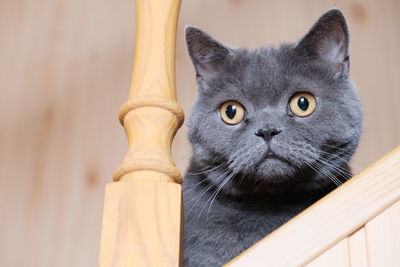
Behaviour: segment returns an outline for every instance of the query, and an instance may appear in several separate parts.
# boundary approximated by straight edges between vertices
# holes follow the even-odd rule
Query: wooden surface
[[[181,200],[181,188],[179,184],[149,180],[148,182],[144,176],[143,179],[133,181],[108,184],[105,197],[105,201],[103,222],[102,243],[100,258],[100,266],[121,267],[144,266],[178,266],[179,262],[179,238],[181,222],[180,220],[181,216],[180,206]]]
[[[350,266],[355,267],[363,267],[368,266],[368,258],[367,245],[366,240],[365,227],[363,227],[359,229],[359,230],[348,237],[349,247],[350,256],[349,263],[350,261]]]
[[[345,238],[326,251],[322,254],[317,257],[307,264],[304,266],[309,267],[329,267],[329,266],[333,267],[337,266],[338,267],[346,267],[350,266],[349,263],[349,254],[348,243],[347,238]],[[296,265],[291,265],[294,266]]]
[[[347,266],[356,267],[387,267],[400,266],[400,257],[399,253],[400,249],[400,201],[398,201],[373,218],[357,231],[349,236],[341,240],[305,265],[308,267],[334,267],[338,266],[343,267]],[[264,266],[262,263],[260,266]]]
[[[370,220],[355,232],[339,241],[331,247],[304,265],[310,267],[344,267],[348,266],[355,267],[387,267],[400,266],[400,257],[399,253],[400,249],[400,201],[398,201]],[[251,266],[265,266],[263,261]],[[290,266],[297,265],[293,261]]]
[[[351,234],[392,205],[400,200],[400,146],[376,163],[348,182],[319,201],[249,249],[231,261],[225,266],[301,266],[308,263]],[[391,210],[387,215],[389,219],[385,218],[378,222],[372,227],[375,238],[386,231],[382,227],[378,230],[379,226],[387,224],[389,228],[399,224],[399,217]],[[388,245],[396,249],[399,245],[392,245],[397,240],[386,236],[378,239],[381,244],[387,242],[387,246],[380,249],[376,247],[375,251],[389,250]],[[335,248],[326,255],[316,261],[326,262],[330,258],[340,257],[335,255],[343,253],[343,249]],[[388,231],[392,235],[397,236],[398,231]],[[377,219],[385,212],[370,222],[372,224]],[[368,227],[368,223],[366,227],[368,245]],[[377,253],[382,257],[385,253]],[[381,258],[376,261],[382,263]],[[344,256],[348,260],[348,255]],[[389,257],[389,261],[394,261]],[[379,264],[373,266],[380,266]]]
[[[400,257],[399,253],[400,249],[400,201],[398,201],[370,220],[362,227],[354,233],[338,242],[305,265],[308,267],[334,267],[338,266],[343,267],[347,266],[356,267],[387,267],[400,266]]]
[[[131,87],[128,101],[120,108],[119,119],[123,125],[128,138],[128,151],[123,162],[114,173],[114,182],[107,185],[104,206],[100,259],[100,267],[131,267],[135,266],[164,267],[178,267],[180,262],[182,199],[181,184],[182,178],[172,159],[171,144],[177,130],[183,123],[183,109],[176,103],[175,80],[175,50],[176,28],[180,5],[180,0],[136,0],[136,36],[135,55]]]
[[[397,203],[393,205],[374,219],[367,223],[365,227],[366,231],[366,245],[368,249],[368,259],[369,265],[374,267],[385,266],[400,266],[400,200]]]
[[[126,153],[126,137],[116,117],[120,105],[125,102],[132,74],[135,28],[134,4],[133,0],[1,0],[0,5],[0,83],[1,87],[0,108],[0,223],[0,266],[25,267],[96,266],[98,262],[105,185],[110,182],[114,171]],[[271,43],[275,44],[300,38],[326,9],[335,6],[342,8],[348,19],[351,36],[350,52],[352,77],[358,87],[364,104],[365,126],[362,143],[352,164],[357,172],[367,167],[400,143],[400,119],[397,102],[400,97],[400,33],[400,0],[311,0],[289,1],[255,0],[251,1],[229,0],[183,0],[181,7],[177,44],[177,97],[186,114],[190,113],[192,102],[196,94],[195,75],[183,39],[183,27],[188,24],[199,26],[220,40],[231,45],[253,47]],[[177,166],[183,174],[190,156],[190,149],[186,137],[185,124],[174,139],[173,150]]]

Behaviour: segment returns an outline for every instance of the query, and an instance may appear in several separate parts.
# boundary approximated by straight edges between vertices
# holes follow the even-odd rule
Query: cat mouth
[[[281,157],[274,152],[268,144],[268,146],[267,150],[264,154],[264,159],[273,158],[280,159]]]
[[[286,159],[280,156],[276,153],[270,149],[268,149],[268,150],[264,155],[264,161],[269,160],[278,160],[287,164],[291,165],[291,163]]]
[[[275,159],[282,161],[284,160],[280,157],[273,153],[266,153],[264,156],[264,160]]]
[[[277,155],[273,152],[270,150],[268,150],[266,154],[265,152],[264,158],[270,158],[277,157]]]

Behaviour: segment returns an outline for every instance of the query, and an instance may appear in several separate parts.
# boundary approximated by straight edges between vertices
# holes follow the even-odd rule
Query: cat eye
[[[244,112],[244,108],[239,102],[235,101],[228,101],[224,103],[223,103],[221,107],[220,108],[220,116],[223,121],[228,124],[233,125],[240,123],[243,120],[245,111]]]
[[[315,97],[311,94],[302,92],[303,93],[297,93],[292,96],[289,102],[289,107],[291,112],[295,115],[299,117],[305,117],[310,115],[315,111],[316,107],[316,101]]]

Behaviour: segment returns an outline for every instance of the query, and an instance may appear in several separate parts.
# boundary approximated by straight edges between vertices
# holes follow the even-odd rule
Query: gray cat
[[[199,93],[193,107],[189,122],[189,137],[194,152],[184,180],[184,266],[221,266],[287,221],[351,177],[348,163],[358,144],[362,126],[362,114],[360,101],[353,83],[349,78],[349,57],[348,53],[349,35],[345,19],[340,10],[332,9],[325,13],[299,42],[282,45],[278,47],[263,47],[252,50],[226,47],[195,27],[186,27],[186,39],[189,52],[196,71]]]

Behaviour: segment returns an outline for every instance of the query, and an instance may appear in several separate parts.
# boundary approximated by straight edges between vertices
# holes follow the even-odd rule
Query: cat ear
[[[349,34],[345,18],[342,12],[338,9],[331,9],[321,16],[304,38],[300,41],[296,48],[310,58],[324,61],[331,64],[337,73],[347,75],[349,71],[349,56],[348,52],[349,40]]]
[[[212,74],[221,69],[226,62],[227,57],[232,51],[214,39],[206,33],[195,27],[191,26],[187,26],[185,30],[185,37],[190,57],[192,61],[196,71],[198,77],[203,77],[208,74]]]

